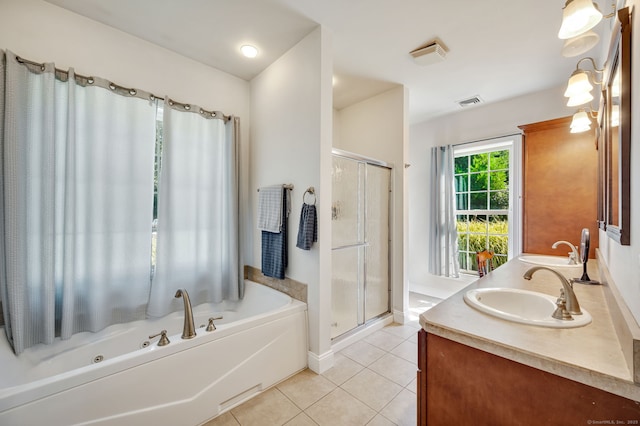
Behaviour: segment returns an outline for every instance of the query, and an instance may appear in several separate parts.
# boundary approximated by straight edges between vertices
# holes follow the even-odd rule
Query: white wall
[[[632,16],[632,90],[631,103],[632,107],[631,148],[631,207],[630,246],[622,246],[608,238],[605,232],[600,231],[600,245],[601,251],[611,273],[612,277],[636,320],[640,325],[640,167],[640,98],[640,56],[639,52],[640,40],[640,21],[638,16]],[[627,0],[627,6],[633,6],[636,14],[640,5],[640,0]]]
[[[479,140],[517,133],[521,133],[517,126],[572,115],[576,110],[565,107],[564,86],[488,105],[475,107],[411,126],[408,161],[411,165],[407,177],[409,190],[408,245],[406,264],[409,283],[422,286],[432,279],[428,272],[429,204],[429,192],[430,148],[436,146]]]
[[[391,247],[392,251],[391,268],[393,313],[397,322],[403,323],[408,316],[408,294],[406,290],[403,260],[405,248],[404,223],[406,198],[405,193],[405,170],[404,166],[408,141],[408,126],[406,118],[408,114],[408,89],[401,86],[335,112],[338,124],[334,122],[334,147],[389,163],[393,165],[392,180],[393,184],[391,225]]]
[[[247,170],[249,143],[249,110],[250,94],[248,82],[102,24],[40,0],[2,1],[0,16],[0,49],[7,49],[24,58],[38,62],[54,62],[58,68],[66,69],[72,66],[78,74],[99,76],[126,87],[132,87],[151,92],[159,96],[168,96],[180,102],[196,104],[208,110],[216,110],[241,117],[241,181],[243,205],[246,205]],[[247,214],[244,218],[244,227],[248,226],[251,219]],[[245,257],[251,254],[251,250],[245,250]]]
[[[85,75],[97,75],[127,87],[136,87],[162,96],[167,95],[181,102],[186,102],[240,116],[248,130],[249,116],[249,86],[248,82],[97,22],[81,16],[41,0],[22,0],[18,1],[3,1],[0,16],[0,46],[28,59],[41,62],[54,62],[58,68],[73,67],[77,73]]]
[[[320,26],[251,81],[252,106],[250,189],[254,221],[258,187],[290,182],[295,187],[292,193],[292,212],[289,218],[289,264],[286,276],[308,285],[309,341],[309,367],[320,372],[332,365],[333,361],[330,345],[330,303],[331,237],[330,218],[331,188],[332,88],[331,36],[326,29]],[[309,252],[295,248],[300,211],[304,192],[310,185],[316,189],[318,216],[318,242]],[[254,226],[253,267],[261,268],[261,234]]]

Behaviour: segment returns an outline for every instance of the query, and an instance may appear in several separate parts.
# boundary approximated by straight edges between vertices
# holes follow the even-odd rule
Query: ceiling
[[[457,102],[478,95],[486,104],[562,85],[567,81],[579,58],[563,58],[560,53],[563,43],[557,37],[564,0],[471,0],[449,1],[416,0],[76,0],[46,0],[55,4],[246,80],[253,78],[320,24],[332,32],[334,71],[334,106],[339,109],[399,85],[409,88],[409,116],[412,124],[462,109]],[[415,64],[408,52],[437,37],[445,44],[449,51],[444,61],[426,66]],[[259,48],[259,56],[252,60],[239,56],[239,47],[247,42]],[[608,23],[600,23],[596,30],[601,34],[600,46],[607,37]],[[612,6],[603,1],[599,8],[607,14]],[[588,54],[593,55],[602,50],[599,45]]]

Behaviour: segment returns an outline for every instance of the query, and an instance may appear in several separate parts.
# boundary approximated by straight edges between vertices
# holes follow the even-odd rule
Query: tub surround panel
[[[582,307],[591,313],[594,322],[584,327],[569,329],[552,329],[513,323],[484,314],[468,306],[463,299],[464,292],[473,288],[506,287],[527,289],[558,296],[561,285],[559,280],[549,272],[539,271],[530,282],[521,277],[532,266],[514,259],[424,313],[420,317],[420,323],[427,332],[525,365],[633,400],[640,401],[640,387],[634,384],[633,377],[625,359],[604,294],[604,286],[590,286],[578,284],[574,286],[577,297]],[[600,279],[596,262],[588,263],[590,278]],[[558,269],[570,279],[581,273]]]
[[[18,407],[0,414],[0,424],[33,424],[64,425],[96,421],[106,425],[139,424],[169,425],[184,424],[199,424],[223,412],[296,373],[306,367],[305,351],[298,342],[305,340],[306,331],[303,311],[292,318],[286,318],[267,323],[252,331],[239,333],[204,345],[200,350],[189,350],[176,354],[56,394],[48,398]]]
[[[265,276],[260,269],[253,267],[249,265],[245,265],[244,269],[245,279],[262,284],[269,287],[286,294],[293,298],[302,302],[307,303],[307,285],[287,277],[282,280]]]

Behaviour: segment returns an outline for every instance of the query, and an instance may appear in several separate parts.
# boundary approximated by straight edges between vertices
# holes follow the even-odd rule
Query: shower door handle
[[[364,247],[369,247],[370,244],[368,242],[366,243],[359,243],[347,245],[344,245],[332,248],[332,251],[337,250],[347,249],[351,248]]]

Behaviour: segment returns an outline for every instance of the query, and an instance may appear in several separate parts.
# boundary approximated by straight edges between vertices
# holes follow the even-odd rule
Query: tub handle
[[[206,331],[209,332],[216,330],[216,328],[214,324],[214,320],[224,319],[222,318],[224,317],[220,316],[218,317],[213,317],[208,319],[208,326],[206,327]]]
[[[159,333],[148,337],[152,339],[156,337],[161,336],[158,343],[158,346],[163,346],[167,345],[171,342],[170,341],[167,336],[167,330],[163,330]]]

